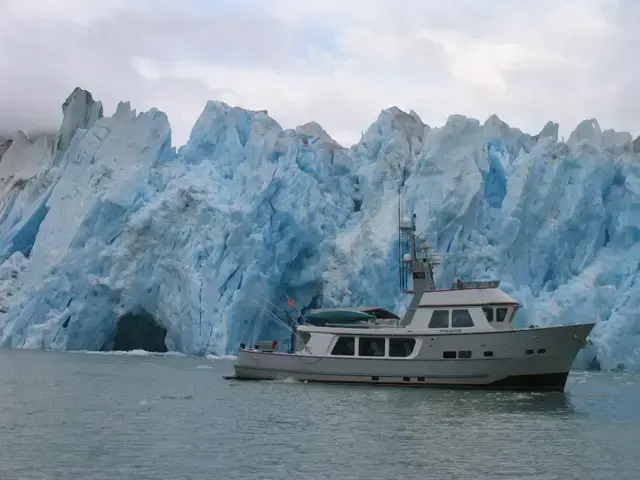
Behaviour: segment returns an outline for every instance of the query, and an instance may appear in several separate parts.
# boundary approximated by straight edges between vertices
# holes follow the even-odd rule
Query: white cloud
[[[597,117],[603,127],[640,132],[639,97],[635,92],[640,78],[640,69],[633,60],[640,12],[635,0],[567,0],[509,1],[461,0],[454,2],[423,0],[304,0],[234,0],[215,2],[187,0],[177,3],[166,0],[127,2],[123,0],[5,0],[0,25],[0,130],[20,128],[30,130],[50,128],[59,121],[61,103],[76,85],[88,89],[111,110],[119,100],[130,100],[137,109],[156,107],[168,112],[177,145],[183,142],[207,99],[218,99],[251,109],[266,109],[286,128],[315,119],[342,143],[354,142],[382,109],[392,105],[416,110],[429,125],[440,125],[454,112],[484,119],[494,112],[510,124],[534,133],[548,120],[559,121],[565,134],[584,118]]]
[[[107,17],[116,10],[120,9],[128,3],[123,0],[112,0],[101,2],[95,2],[79,0],[50,0],[46,1],[36,0],[3,0],[3,14],[11,19],[47,19],[57,21],[71,22],[86,26],[90,24],[95,19]]]

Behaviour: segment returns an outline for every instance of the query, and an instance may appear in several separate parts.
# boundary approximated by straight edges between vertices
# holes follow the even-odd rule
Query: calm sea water
[[[0,480],[57,479],[450,479],[640,479],[640,379],[639,375],[579,373],[572,374],[565,394],[540,394],[316,385],[281,382],[237,382],[221,380],[221,376],[232,372],[231,361],[168,356],[129,356],[0,350]]]

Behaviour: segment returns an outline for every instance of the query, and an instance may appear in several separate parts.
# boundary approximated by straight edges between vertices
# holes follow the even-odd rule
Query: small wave
[[[71,350],[67,353],[87,354],[94,355],[119,356],[129,356],[148,357],[152,356],[163,357],[173,356],[180,357],[185,357],[189,356],[180,352],[150,352],[145,350],[137,349],[136,350],[124,351],[102,351],[80,350]]]
[[[294,379],[293,377],[286,377],[286,378],[270,380],[262,380],[265,382],[284,384],[305,384],[308,382],[305,380],[303,381]]]
[[[530,400],[534,398],[533,392],[499,392],[502,394],[496,396],[496,401],[501,402],[518,402],[524,400]]]
[[[189,400],[193,399],[193,395],[176,396],[172,395],[161,395],[159,398],[163,400]]]
[[[157,397],[142,399],[138,401],[138,405],[150,405],[157,404],[162,401],[171,400],[191,400],[195,397],[189,394],[187,395],[168,395],[164,394],[166,395],[161,395]]]
[[[232,355],[224,355],[220,356],[212,354],[208,354],[204,356],[205,359],[210,360],[236,360],[237,358],[236,356]]]

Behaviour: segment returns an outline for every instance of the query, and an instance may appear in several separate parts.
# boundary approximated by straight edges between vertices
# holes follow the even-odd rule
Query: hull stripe
[[[342,372],[338,373],[328,373],[314,372],[295,370],[275,370],[271,368],[251,366],[244,367],[239,365],[237,369],[251,370],[277,373],[281,375],[308,375],[326,377],[355,377],[370,378],[373,376],[377,376],[380,378],[395,378],[404,376],[408,376],[399,374],[393,375],[381,375],[377,374],[349,373]],[[412,377],[430,378],[437,379],[464,379],[486,378],[490,376],[486,374],[456,375],[418,375],[414,374]],[[372,382],[376,384],[380,382]]]
[[[351,380],[325,379],[309,379],[308,382],[319,383],[340,384],[415,387],[482,389],[521,390],[536,391],[534,390],[551,391],[563,391],[566,383],[568,372],[560,372],[558,373],[508,376],[499,380],[485,384],[476,384],[460,383],[454,384],[421,382],[373,381],[369,380],[357,381]],[[274,378],[264,378],[229,376],[223,378],[230,379],[248,381],[270,381]]]
[[[370,361],[405,362],[417,363],[418,362],[460,362],[481,361],[485,362],[498,361],[510,361],[516,359],[513,357],[485,357],[463,358],[428,358],[406,357],[371,357],[361,356],[315,355],[299,354],[283,352],[254,352],[247,350],[242,350],[241,353],[248,355],[257,355],[268,356],[273,355],[297,357],[303,362],[309,359],[317,360],[320,359],[363,360]],[[312,364],[317,363],[309,361],[308,363]]]

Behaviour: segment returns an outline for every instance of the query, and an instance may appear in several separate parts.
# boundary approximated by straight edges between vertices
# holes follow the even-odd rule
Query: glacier
[[[185,145],[173,147],[168,117],[156,108],[138,114],[127,101],[120,103],[112,117],[104,116],[102,104],[78,87],[63,104],[63,120],[58,132],[29,138],[21,131],[0,145],[0,345],[5,347],[74,350],[112,350],[121,318],[147,318],[166,331],[165,349],[195,355],[232,355],[241,343],[276,337],[286,342],[290,334],[264,307],[270,303],[284,310],[287,296],[295,299],[297,308],[375,304],[402,312],[408,300],[398,292],[397,221],[398,191],[403,209],[415,211],[418,227],[435,250],[451,253],[437,272],[437,282],[444,287],[456,279],[501,279],[503,289],[523,303],[516,322],[519,326],[564,324],[596,320],[590,344],[577,359],[578,366],[640,371],[640,140],[627,133],[601,129],[595,118],[581,122],[565,142],[558,139],[558,124],[549,121],[536,136],[521,132],[492,115],[484,122],[454,114],[440,127],[429,127],[414,113],[393,107],[383,110],[356,145],[344,149],[316,122],[285,130],[264,111],[251,111],[216,101],[207,102]]]

